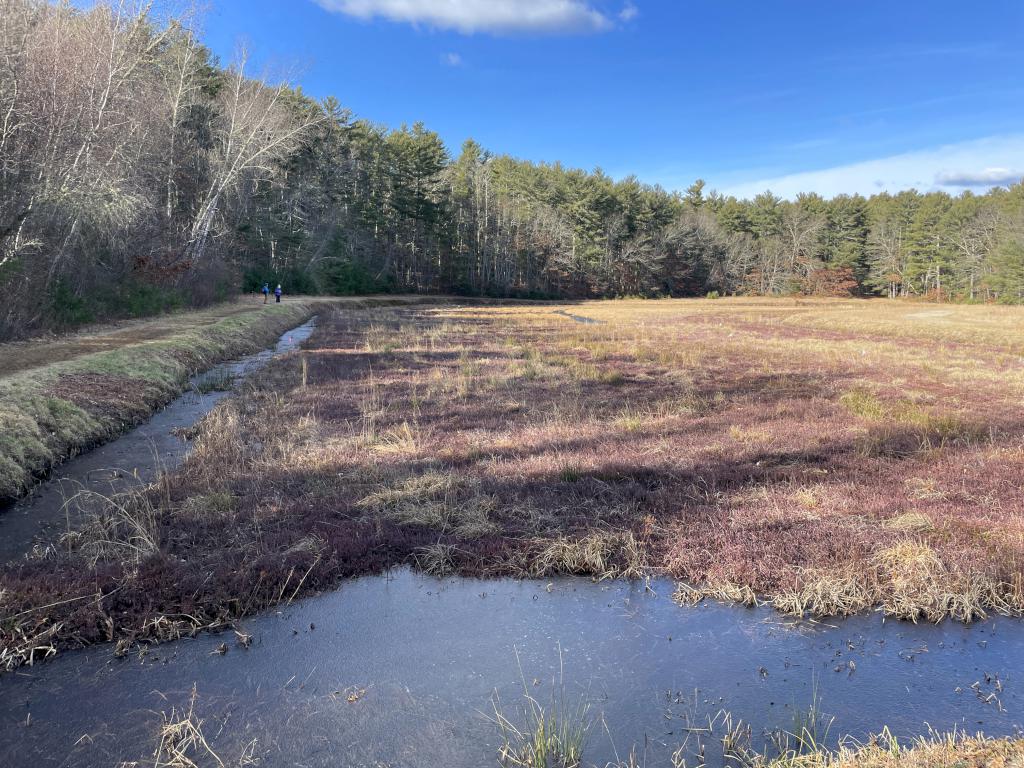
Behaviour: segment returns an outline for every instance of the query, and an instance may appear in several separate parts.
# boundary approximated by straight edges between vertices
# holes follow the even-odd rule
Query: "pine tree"
[[[943,225],[947,213],[951,205],[949,196],[944,193],[930,193],[923,196],[907,230],[907,256],[906,279],[914,293],[930,294],[942,299],[948,294],[952,259],[947,245],[948,241]]]
[[[686,191],[684,197],[684,202],[691,208],[695,210],[702,208],[705,202],[703,192],[706,182],[702,179],[697,179],[694,183],[689,186]]]

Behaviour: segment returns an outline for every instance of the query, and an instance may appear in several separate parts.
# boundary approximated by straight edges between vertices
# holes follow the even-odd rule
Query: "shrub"
[[[56,327],[62,329],[71,328],[95,321],[96,317],[92,304],[86,299],[76,293],[66,281],[60,280],[50,289],[49,302],[50,312]]]
[[[805,277],[800,286],[800,292],[805,295],[827,297],[850,297],[858,290],[858,283],[852,267],[834,267],[813,270]]]

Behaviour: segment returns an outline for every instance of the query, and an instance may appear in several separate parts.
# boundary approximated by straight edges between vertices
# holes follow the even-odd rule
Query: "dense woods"
[[[333,98],[317,103],[297,88],[252,77],[243,56],[222,67],[183,22],[100,2],[86,11],[44,0],[0,0],[0,286],[6,298],[0,317],[0,337],[14,337],[111,316],[149,313],[180,304],[206,303],[267,281],[282,282],[289,292],[437,291],[498,296],[544,297],[778,294],[916,296],[935,299],[1016,302],[1024,298],[1024,185],[953,197],[942,192],[839,196],[830,200],[809,193],[789,202],[766,192],[749,201],[721,196],[698,181],[683,193],[670,192],[642,182],[493,154],[469,140],[454,154],[422,124],[391,129],[355,117]]]

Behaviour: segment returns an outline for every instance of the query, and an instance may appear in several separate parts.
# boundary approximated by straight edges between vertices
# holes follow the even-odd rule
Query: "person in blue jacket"
[[[261,290],[264,300],[264,304],[268,303],[268,300],[270,292],[269,283],[264,283]]]
[[[274,291],[276,299],[276,303],[280,303],[282,294],[282,287],[279,283]]]

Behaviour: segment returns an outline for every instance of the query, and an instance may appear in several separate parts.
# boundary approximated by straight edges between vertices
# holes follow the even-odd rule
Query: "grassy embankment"
[[[283,332],[305,321],[322,305],[312,300],[257,308],[245,313],[231,311],[219,321],[209,310],[201,314],[208,324],[194,325],[189,312],[168,320],[169,332],[162,337],[123,345],[21,370],[0,379],[0,499],[14,497],[25,491],[34,479],[59,462],[111,438],[140,421],[181,392],[190,376],[222,360],[256,351],[273,343]],[[30,345],[21,344],[5,349],[16,362],[19,349]],[[39,341],[32,352],[36,355],[50,342]],[[78,342],[82,350],[90,349],[87,339]],[[58,354],[67,350],[61,343]]]
[[[764,600],[791,614],[842,615],[874,609],[908,620],[975,619],[993,612],[1019,616],[1024,608],[1024,428],[1018,407],[1024,391],[1024,309],[869,302],[724,300],[585,303],[564,308],[601,324],[579,324],[545,306],[408,309],[337,313],[325,319],[304,353],[273,362],[244,395],[222,403],[204,422],[191,459],[156,489],[100,511],[93,525],[65,542],[64,555],[0,571],[0,612],[18,619],[0,627],[0,644],[12,665],[41,649],[108,640],[159,640],[216,625],[352,576],[407,563],[429,572],[538,577],[568,573],[604,578],[659,573],[680,580],[679,601],[716,597],[750,603]]]

